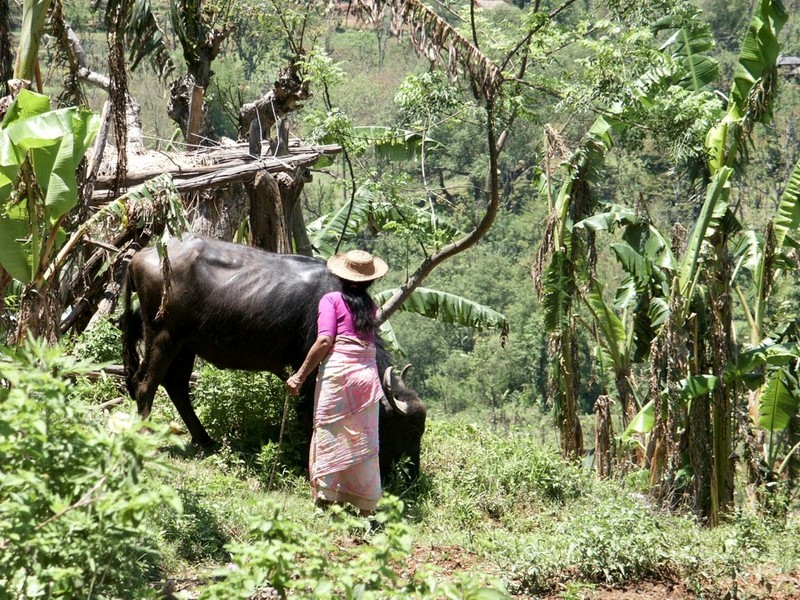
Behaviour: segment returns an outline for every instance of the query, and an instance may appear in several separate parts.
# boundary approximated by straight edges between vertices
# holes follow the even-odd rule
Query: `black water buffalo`
[[[213,443],[190,403],[189,383],[195,357],[199,356],[217,367],[271,372],[284,379],[287,365],[297,370],[316,337],[316,318],[319,299],[327,292],[340,289],[340,280],[329,272],[324,261],[303,256],[274,254],[251,247],[200,237],[187,237],[182,240],[174,239],[167,244],[168,269],[164,269],[155,248],[144,249],[134,256],[129,265],[122,323],[124,334],[124,362],[128,390],[137,403],[139,416],[149,417],[156,388],[163,385],[191,434],[193,444],[208,445]],[[378,363],[386,394],[380,410],[380,462],[382,475],[388,473],[392,463],[405,455],[410,458],[410,475],[415,478],[419,471],[420,441],[425,428],[426,408],[422,402],[389,367],[387,354],[379,344]],[[310,430],[314,378],[309,376],[304,391],[305,400],[299,408]],[[139,310],[131,310],[131,293],[138,292]],[[144,351],[141,361],[136,346],[143,337]],[[164,289],[164,271],[169,273],[168,286]]]

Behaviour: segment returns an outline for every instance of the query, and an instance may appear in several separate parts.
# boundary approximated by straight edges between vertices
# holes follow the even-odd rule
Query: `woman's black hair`
[[[374,333],[376,326],[375,314],[376,310],[375,304],[367,291],[373,281],[355,282],[340,278],[342,285],[342,295],[354,318],[354,323],[357,333],[361,335],[368,335]]]

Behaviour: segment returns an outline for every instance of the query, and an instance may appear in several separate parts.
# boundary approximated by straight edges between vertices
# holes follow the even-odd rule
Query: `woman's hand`
[[[285,385],[290,394],[294,396],[298,396],[301,388],[304,382],[304,378],[300,378],[299,374],[295,373],[288,378]]]

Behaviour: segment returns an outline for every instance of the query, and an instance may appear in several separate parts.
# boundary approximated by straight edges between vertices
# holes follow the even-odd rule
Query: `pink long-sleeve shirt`
[[[317,334],[330,336],[334,339],[338,336],[345,336],[357,338],[367,342],[374,343],[374,334],[364,336],[357,333],[353,316],[341,292],[336,291],[324,295],[320,300],[318,309]]]

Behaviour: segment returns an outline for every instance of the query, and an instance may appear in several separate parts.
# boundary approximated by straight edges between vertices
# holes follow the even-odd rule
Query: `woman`
[[[383,394],[375,357],[375,321],[376,307],[367,291],[372,281],[384,275],[389,269],[385,262],[362,250],[354,250],[330,258],[327,264],[329,270],[341,279],[342,291],[328,293],[320,299],[318,313],[318,335],[300,368],[286,381],[289,392],[296,396],[307,376],[319,365],[315,391],[314,428],[311,445],[309,471],[314,498],[324,503],[350,503],[360,510],[362,516],[371,516],[381,495],[378,449],[378,406]]]

